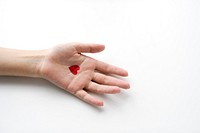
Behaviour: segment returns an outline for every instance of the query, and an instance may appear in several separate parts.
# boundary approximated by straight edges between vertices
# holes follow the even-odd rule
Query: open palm
[[[59,45],[51,49],[47,50],[47,54],[41,64],[41,70],[42,77],[48,80],[54,84],[76,96],[82,100],[93,105],[102,106],[103,102],[89,94],[87,91],[104,94],[105,93],[110,93],[112,94],[120,92],[120,88],[125,88],[125,89],[129,88],[129,84],[122,80],[108,75],[113,74],[121,76],[126,76],[129,74],[125,70],[105,63],[94,59],[84,55],[81,53],[93,53],[100,52],[104,50],[104,45],[96,44],[91,44],[71,43],[67,43],[69,44]],[[80,69],[76,75],[70,72],[69,66],[77,65],[80,66]]]

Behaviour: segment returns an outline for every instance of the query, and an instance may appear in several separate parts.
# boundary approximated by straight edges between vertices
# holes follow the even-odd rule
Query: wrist
[[[23,70],[25,71],[20,74],[24,74],[20,76],[36,77],[42,77],[41,70],[40,72],[42,65],[43,61],[45,58],[47,51],[48,50],[35,50],[31,51],[26,51],[19,56],[19,60],[20,59],[22,64],[24,64]]]

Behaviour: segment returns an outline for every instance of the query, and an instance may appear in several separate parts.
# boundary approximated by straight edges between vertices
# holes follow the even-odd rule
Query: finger
[[[92,92],[102,94],[115,94],[120,92],[120,88],[116,86],[101,85],[94,82],[90,82],[86,88],[85,89]]]
[[[82,100],[92,105],[99,106],[103,106],[103,101],[100,100],[92,96],[85,91],[84,90],[80,90],[76,92],[75,95],[76,96]]]
[[[115,78],[110,76],[107,76],[103,74],[96,72],[95,72],[92,80],[100,84],[108,85],[115,86],[116,86],[127,89],[130,88],[129,82],[128,84],[127,82],[120,79]]]
[[[83,71],[85,72],[81,72],[81,74],[76,76],[74,76],[74,78],[67,87],[66,90],[70,91],[70,92],[74,93],[81,89],[85,87],[85,85],[89,83],[90,80],[91,82],[92,72],[90,71]]]
[[[127,71],[123,69],[109,64],[99,61],[97,61],[97,65],[96,68],[99,72],[100,71],[104,73],[111,74],[115,74],[121,76],[128,76],[128,72]]]
[[[81,43],[75,43],[74,46],[78,53],[83,53],[81,52],[86,53],[94,53],[103,51],[105,48],[105,46],[101,44],[95,44],[89,43],[85,44]]]

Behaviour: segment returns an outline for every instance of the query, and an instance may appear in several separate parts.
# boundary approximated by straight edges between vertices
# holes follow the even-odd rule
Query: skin
[[[112,76],[110,75],[115,75],[124,77],[128,76],[128,72],[123,69],[94,59],[81,53],[95,53],[100,52],[104,50],[105,46],[100,44],[94,44],[72,43],[68,43],[66,44],[58,45],[52,48],[43,50],[18,50],[14,49],[0,48],[0,75],[9,76],[22,76],[43,78],[49,81],[59,87],[65,90],[84,101],[92,105],[97,106],[103,106],[103,101],[95,97],[87,92],[92,92],[100,94],[112,94],[119,93],[121,88],[127,89],[131,87],[128,82]],[[68,68],[73,65],[79,65],[80,69],[77,75],[72,74]]]

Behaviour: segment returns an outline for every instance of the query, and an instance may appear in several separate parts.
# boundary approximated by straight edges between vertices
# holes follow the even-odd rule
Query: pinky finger
[[[100,100],[92,96],[85,91],[84,90],[80,90],[76,92],[75,95],[76,96],[87,103],[88,103],[95,106],[103,106],[103,101]]]

